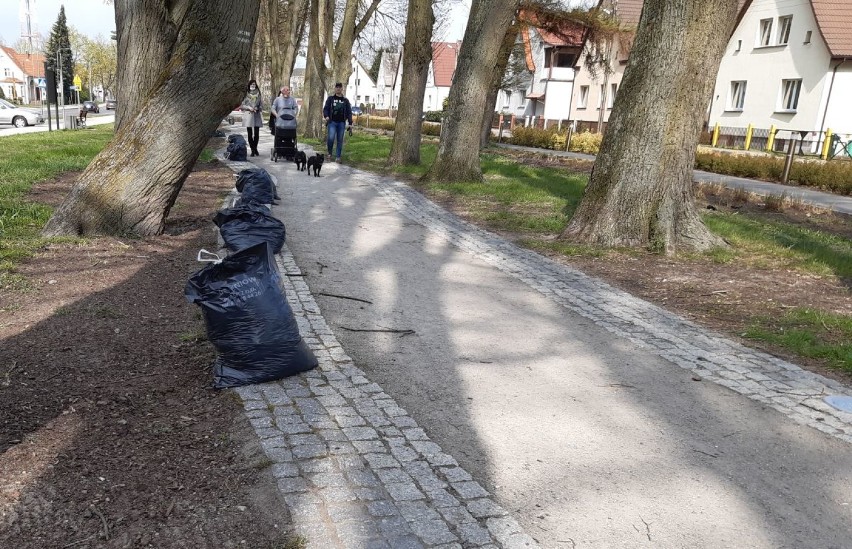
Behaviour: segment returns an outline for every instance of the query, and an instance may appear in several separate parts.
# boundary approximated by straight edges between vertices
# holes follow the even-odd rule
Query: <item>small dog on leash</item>
[[[296,165],[298,171],[303,171],[306,169],[307,161],[307,157],[304,151],[297,151],[294,156],[294,161]]]
[[[321,153],[318,153],[308,159],[306,164],[307,168],[308,175],[311,175],[311,170],[313,166],[313,175],[316,177],[320,177],[320,173],[324,160],[325,155]]]

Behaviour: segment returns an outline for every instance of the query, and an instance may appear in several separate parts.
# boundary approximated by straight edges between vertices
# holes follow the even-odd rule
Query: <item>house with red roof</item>
[[[604,128],[614,103],[615,97],[621,84],[643,5],[643,0],[602,0],[598,6],[616,19],[620,30],[603,46],[607,67],[600,67],[593,71],[586,67],[585,53],[578,59],[576,83],[571,101],[571,120],[576,121],[579,130],[587,129],[594,132]]]
[[[20,53],[10,47],[0,46],[0,88],[2,88],[7,100],[28,104],[34,103],[42,99],[43,90],[38,85],[38,80],[44,77],[44,56],[40,54],[34,54]]]
[[[520,102],[513,101],[512,94],[504,92],[503,106],[498,95],[498,110],[504,110],[508,103],[510,114],[524,116],[528,121],[539,120],[566,121],[570,118],[571,108],[571,98],[574,92],[578,61],[581,56],[585,39],[585,28],[580,25],[564,25],[557,29],[544,29],[543,25],[535,26],[538,22],[534,16],[521,13],[519,17],[527,24],[522,25],[520,36],[524,51],[526,67],[532,76]],[[513,102],[517,105],[512,109]]]
[[[777,129],[797,131],[814,152],[818,149],[827,128],[849,140],[852,135],[852,4],[847,0],[747,0],[720,65],[710,106],[709,122],[710,126],[721,125],[723,134],[744,133],[749,124],[766,131],[773,126]]]
[[[440,111],[443,107],[443,101],[448,97],[453,78],[458,61],[459,51],[461,47],[461,41],[454,42],[432,42],[432,60],[429,67],[423,107],[423,111]]]
[[[351,57],[352,69],[345,91],[345,96],[349,99],[352,106],[365,106],[376,103],[377,99],[377,91],[376,84],[370,76],[367,68],[354,56]]]

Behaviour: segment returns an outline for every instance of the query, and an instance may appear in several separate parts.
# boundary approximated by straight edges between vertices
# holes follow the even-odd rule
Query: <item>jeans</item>
[[[341,158],[346,121],[339,122],[329,121],[328,126],[328,130],[327,147],[329,156],[332,156],[332,148],[336,138],[337,141],[336,150],[336,158]]]

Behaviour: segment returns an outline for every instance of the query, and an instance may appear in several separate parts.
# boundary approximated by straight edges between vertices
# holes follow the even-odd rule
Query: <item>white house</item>
[[[372,103],[376,103],[377,89],[376,84],[369,75],[369,71],[353,55],[351,60],[352,64],[352,70],[347,85],[345,94],[353,106],[366,105]]]
[[[525,26],[521,32],[528,69],[534,74],[525,95],[524,115],[538,119],[558,121],[570,119],[572,97],[574,89],[576,71],[575,67],[582,51],[585,33],[583,28],[578,25],[567,27],[556,33],[532,26]]]
[[[398,107],[400,93],[397,76],[399,67],[401,63],[401,54],[398,52],[393,52],[383,51],[376,82],[376,97],[375,106],[379,109],[390,109]]]
[[[618,22],[621,32],[617,32],[609,42],[605,44],[605,57],[610,70],[598,69],[594,74],[585,66],[585,53],[578,58],[574,92],[571,102],[570,118],[578,123],[578,129],[589,129],[594,132],[602,129],[608,120],[616,95],[621,84],[632,44],[634,33],[639,21],[644,0],[619,0],[615,2],[604,0],[598,6],[611,12]]]
[[[730,128],[746,128],[750,123],[756,128],[807,131],[804,137],[813,151],[822,139],[821,133],[827,129],[846,135],[852,134],[852,4],[833,0],[748,0],[745,5],[739,22],[729,42],[718,73],[710,108],[709,124]]]
[[[42,89],[38,85],[38,80],[44,76],[44,57],[40,54],[32,54],[20,53],[10,47],[0,46],[0,85],[7,100],[13,100],[28,104],[41,100],[43,95]]]

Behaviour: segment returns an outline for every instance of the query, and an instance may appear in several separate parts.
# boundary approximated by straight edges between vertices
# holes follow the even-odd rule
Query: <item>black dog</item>
[[[296,165],[298,171],[304,171],[307,163],[307,159],[306,155],[304,151],[297,151],[294,156],[294,161]]]
[[[320,173],[324,160],[325,155],[321,153],[318,153],[311,157],[307,161],[307,171],[310,176],[311,174],[311,169],[313,166],[313,175],[320,178]]]

